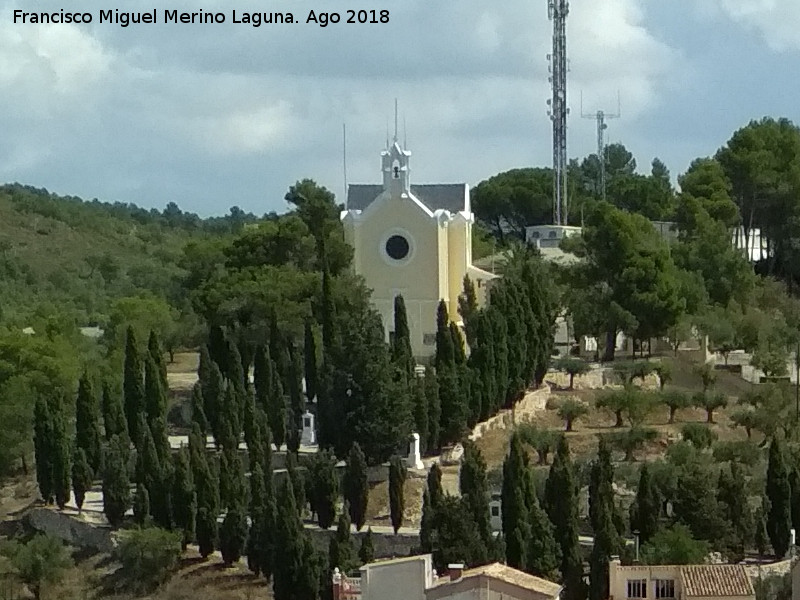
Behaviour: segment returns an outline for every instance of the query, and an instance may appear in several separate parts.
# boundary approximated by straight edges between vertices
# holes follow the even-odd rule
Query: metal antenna
[[[581,114],[582,118],[587,118],[596,120],[597,126],[597,153],[600,169],[598,186],[604,202],[606,199],[606,176],[605,167],[606,163],[605,152],[605,131],[608,127],[605,121],[609,119],[619,118],[621,116],[620,109],[620,99],[618,91],[618,110],[616,114],[611,114],[599,109],[594,114],[584,114],[581,100]]]
[[[396,97],[395,99],[394,128],[394,142],[397,142],[398,138],[398,101]]]
[[[553,51],[548,56],[550,77],[549,81],[552,87],[552,99],[548,100],[549,108],[548,112],[553,124],[553,160],[554,182],[554,221],[556,225],[566,225],[568,221],[567,178],[567,118],[569,111],[567,104],[567,83],[568,61],[566,55],[566,21],[569,10],[569,0],[548,0],[548,18],[553,21]]]
[[[408,149],[407,139],[407,135],[406,118],[404,114],[403,121],[403,128],[404,138],[403,145],[404,149]]]
[[[345,210],[347,210],[347,198],[348,194],[347,173],[347,165],[346,161],[347,157],[346,152],[346,123],[343,123],[343,170],[344,188]]]

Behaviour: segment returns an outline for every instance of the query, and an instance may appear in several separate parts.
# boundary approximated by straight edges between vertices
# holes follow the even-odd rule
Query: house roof
[[[462,573],[462,577],[452,583],[446,576],[440,579],[437,585],[445,585],[472,578],[478,578],[482,576],[497,580],[529,590],[550,598],[557,597],[560,593],[563,586],[499,563],[494,563],[488,565],[466,570]]]
[[[411,185],[411,192],[416,197],[432,212],[441,209],[454,213],[466,210],[466,184],[433,184]],[[383,191],[383,186],[379,184],[349,184],[348,189],[346,206],[348,210],[365,210]]]
[[[683,592],[687,597],[754,596],[755,592],[744,565],[687,565],[680,568]]]

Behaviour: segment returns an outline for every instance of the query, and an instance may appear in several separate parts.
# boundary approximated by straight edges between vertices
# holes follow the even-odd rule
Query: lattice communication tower
[[[552,88],[552,99],[548,100],[549,109],[548,113],[553,123],[553,159],[554,181],[554,224],[566,226],[568,214],[567,183],[567,117],[569,113],[567,106],[567,81],[568,63],[566,55],[566,21],[569,10],[569,0],[548,0],[548,16],[553,22],[553,51],[548,56],[550,77],[549,78]]]
[[[597,153],[599,164],[599,180],[598,184],[603,200],[606,201],[606,172],[605,168],[606,164],[605,155],[605,137],[604,133],[608,126],[605,120],[617,118],[621,117],[619,96],[618,94],[618,110],[614,115],[601,110],[596,111],[594,114],[584,114],[581,101],[581,117],[596,120],[597,128]]]

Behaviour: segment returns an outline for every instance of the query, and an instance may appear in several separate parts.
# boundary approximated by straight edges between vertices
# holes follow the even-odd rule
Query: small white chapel
[[[379,184],[352,184],[348,186],[346,207],[341,216],[346,239],[354,249],[354,268],[365,280],[372,293],[373,304],[382,317],[388,340],[393,329],[393,310],[395,296],[402,295],[406,306],[413,354],[422,362],[434,354],[437,305],[441,299],[445,300],[451,320],[460,325],[458,301],[466,274],[474,281],[479,303],[485,302],[488,282],[497,276],[472,265],[472,227],[474,222],[468,184],[411,184],[409,160],[412,153],[401,147],[396,138],[381,154],[383,182]]]

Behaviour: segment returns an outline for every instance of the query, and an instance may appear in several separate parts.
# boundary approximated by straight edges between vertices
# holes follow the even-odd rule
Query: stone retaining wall
[[[79,516],[45,507],[39,507],[29,510],[23,517],[24,524],[34,530],[57,538],[74,547],[90,549],[100,552],[109,553],[114,549],[115,545],[112,528],[106,525],[82,520]]]
[[[550,386],[544,385],[537,390],[529,391],[524,395],[523,399],[516,403],[513,409],[508,409],[502,410],[497,414],[486,421],[476,425],[468,438],[474,441],[485,435],[483,434],[493,429],[505,429],[512,426],[515,421],[526,416],[545,409],[547,400],[550,394]]]
[[[401,529],[396,535],[392,533],[380,533],[372,532],[372,540],[375,554],[375,558],[389,558],[410,556],[419,546],[419,536],[415,533],[407,533]],[[307,530],[315,546],[319,551],[328,552],[330,540],[336,533],[335,528],[324,530],[316,528]],[[363,537],[366,533],[366,527],[360,532],[351,532],[351,539],[356,553],[361,545]]]

